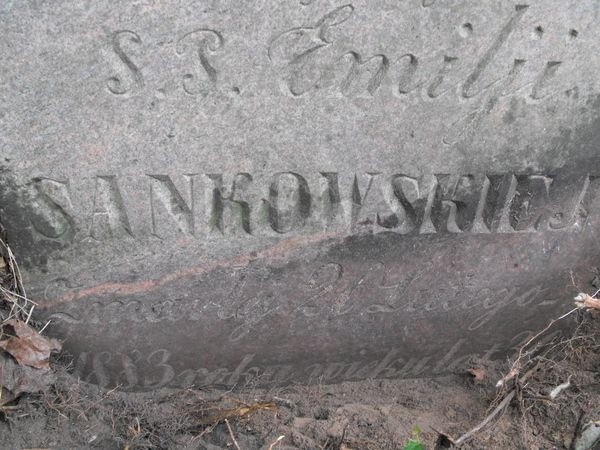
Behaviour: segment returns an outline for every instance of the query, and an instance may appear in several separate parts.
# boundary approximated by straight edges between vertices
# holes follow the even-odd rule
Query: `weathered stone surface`
[[[40,319],[52,320],[47,332],[63,338],[85,380],[137,390],[164,386],[331,381],[370,377],[420,376],[451,371],[471,355],[499,359],[568,306],[573,293],[588,288],[597,265],[600,204],[598,19],[599,5],[593,0],[513,2],[509,1],[373,0],[348,3],[320,0],[231,2],[85,1],[32,1],[0,4],[1,219],[18,254]]]

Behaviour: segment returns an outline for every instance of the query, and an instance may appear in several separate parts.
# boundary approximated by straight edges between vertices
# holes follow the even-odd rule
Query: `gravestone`
[[[75,2],[33,0],[0,4],[0,143],[0,218],[19,261],[38,320],[50,323],[45,332],[61,338],[83,380],[133,390],[163,387],[328,382],[366,378],[431,376],[459,369],[470,358],[502,358],[568,307],[575,292],[589,290],[598,262],[600,226],[600,115],[598,2],[591,0],[484,1],[412,0],[316,0],[196,1],[168,4],[156,0]]]

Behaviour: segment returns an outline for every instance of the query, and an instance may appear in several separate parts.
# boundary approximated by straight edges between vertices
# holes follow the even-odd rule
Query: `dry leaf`
[[[9,390],[2,386],[0,386],[0,407],[4,406],[18,398],[18,396],[14,394]]]
[[[23,393],[34,393],[44,391],[57,380],[53,371],[45,370],[41,370],[19,364],[7,354],[0,354],[0,391],[2,395],[0,402],[0,406],[16,399]]]
[[[468,369],[468,373],[471,374],[476,382],[480,382],[484,381],[487,375],[487,371],[483,368],[477,367],[473,368]]]
[[[60,342],[54,339],[49,339],[41,335],[31,327],[25,323],[19,320],[10,320],[3,325],[13,327],[15,336],[0,341],[0,347],[14,357],[19,364],[41,369],[49,369],[49,359],[51,351],[58,351],[62,348]]]

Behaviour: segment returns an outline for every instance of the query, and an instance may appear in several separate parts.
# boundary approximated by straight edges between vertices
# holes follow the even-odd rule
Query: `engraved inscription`
[[[276,174],[269,188],[269,221],[272,228],[279,233],[284,233],[303,226],[310,213],[311,201],[311,197],[307,182],[301,175],[292,172]]]
[[[311,233],[327,230],[350,234],[392,232],[402,235],[446,233],[524,233],[582,230],[600,192],[600,176],[568,173],[540,174],[438,174],[415,177],[402,173],[371,171],[362,173],[326,172],[315,174],[280,172],[273,175],[241,173],[185,174],[177,177],[164,174],[148,174],[144,181],[149,184],[146,198],[136,196],[136,208],[130,209],[129,187],[136,179],[101,174],[87,181],[93,194],[91,205],[84,197],[72,198],[67,183],[42,178],[34,179],[29,189],[30,219],[33,227],[44,237],[80,240],[90,237],[97,240],[140,238],[148,234],[165,239],[185,235],[199,237],[203,235],[248,237]]]
[[[125,52],[123,49],[123,42],[127,41],[139,45],[142,43],[140,36],[135,32],[127,30],[123,30],[114,32],[111,39],[112,48],[114,52],[120,60],[127,68],[130,81],[124,81],[122,76],[117,75],[110,77],[107,81],[107,87],[110,92],[117,95],[121,95],[126,93],[134,87],[138,88],[143,86],[144,82],[140,69]]]
[[[270,60],[275,64],[283,67],[284,73],[283,77],[291,95],[298,96],[304,94],[314,88],[323,76],[323,55],[333,42],[332,34],[334,29],[348,20],[354,12],[354,7],[350,4],[339,7],[326,14],[312,26],[292,28],[276,36],[269,45],[267,53]]]
[[[126,235],[133,236],[127,213],[116,178],[113,174],[108,176],[98,176],[96,180],[96,185],[92,218],[91,219],[90,236],[97,240],[101,240]]]
[[[341,51],[347,44],[336,45],[336,31],[356,15],[354,5],[348,4],[337,8],[326,14],[311,26],[302,26],[289,29],[278,34],[270,42],[267,51],[268,58],[279,73],[283,91],[296,97],[312,93],[336,92],[348,97],[361,96],[373,96],[385,86],[390,87],[396,96],[403,97],[422,88],[427,97],[434,99],[456,92],[465,100],[484,98],[486,91],[492,98],[520,94],[525,87],[529,87],[528,99],[541,100],[557,92],[549,86],[564,62],[550,59],[536,77],[526,80],[521,79],[522,69],[527,60],[515,57],[512,69],[490,80],[486,75],[513,33],[517,30],[530,6],[523,4],[515,5],[512,14],[498,31],[488,48],[474,64],[474,68],[464,74],[462,80],[455,80],[464,71],[463,62],[449,51],[439,59],[437,68],[430,63],[424,64],[424,58],[412,52],[394,54],[393,49],[388,53],[365,55],[355,49]],[[468,21],[460,26],[462,36],[470,36],[474,26]],[[422,7],[431,7],[435,0],[423,0]]]
[[[160,237],[168,234],[171,228],[168,224],[170,218],[176,225],[180,232],[193,235],[195,232],[194,224],[193,203],[188,204],[169,176],[165,175],[147,175],[151,178],[150,189],[150,206],[152,226],[152,233],[156,236]],[[193,186],[193,176],[186,175],[190,194],[190,199]]]
[[[197,58],[194,62],[196,66],[194,73],[190,72],[183,75],[182,85],[185,92],[191,95],[205,95],[216,85],[218,74],[216,69],[208,58],[224,46],[224,39],[220,33],[214,30],[208,29],[198,29],[186,34],[180,38],[177,44],[176,51],[178,55],[182,55],[189,51],[190,53],[195,54]]]
[[[30,221],[34,229],[42,236],[53,239],[71,240],[75,232],[73,208],[67,182],[59,181],[48,178],[39,177],[32,180],[25,194],[30,204]]]
[[[240,358],[239,363],[233,368],[220,367],[211,369],[203,367],[178,371],[172,361],[173,357],[171,351],[163,348],[155,350],[146,355],[137,350],[133,350],[128,354],[107,351],[94,354],[83,352],[78,355],[75,365],[75,371],[84,381],[98,384],[102,387],[119,386],[125,389],[156,389],[167,386],[186,388],[216,385],[231,387],[242,384],[259,382],[263,386],[297,381],[322,382],[371,378],[417,377],[426,373],[439,374],[450,372],[466,361],[475,357],[479,360],[490,360],[502,348],[498,343],[477,353],[470,353],[465,351],[467,339],[459,339],[447,348],[441,358],[426,354],[412,357],[401,357],[401,350],[396,348],[384,350],[379,358],[368,355],[358,357],[352,361],[340,361],[314,364],[301,368],[287,364],[264,366],[257,363],[256,354],[247,354]],[[534,333],[529,331],[523,334],[529,336]],[[516,347],[519,342],[512,342]]]
[[[75,305],[49,313],[47,319],[57,323],[106,325],[132,321],[138,323],[147,323],[212,320],[222,321],[232,327],[228,337],[231,342],[235,342],[250,334],[260,334],[260,324],[267,324],[272,316],[290,311],[297,319],[318,317],[332,319],[346,315],[360,317],[365,315],[396,314],[401,318],[407,314],[418,316],[425,314],[470,313],[472,318],[464,325],[470,330],[476,330],[493,320],[507,307],[526,308],[533,302],[546,306],[554,304],[561,300],[548,298],[545,294],[547,288],[542,285],[496,289],[483,288],[469,293],[463,286],[450,286],[443,295],[424,294],[422,288],[417,287],[426,273],[432,269],[432,263],[425,261],[421,267],[404,267],[397,263],[375,261],[359,268],[332,261],[321,265],[303,280],[298,280],[300,289],[292,295],[282,298],[274,287],[269,287],[267,274],[263,275],[239,272],[230,292],[220,299],[223,294],[209,295],[210,301],[200,299],[118,300],[95,301],[84,307]]]
[[[184,92],[191,96],[205,96],[216,89],[218,80],[218,71],[213,60],[215,55],[221,50],[225,42],[223,36],[219,31],[207,28],[200,28],[180,36],[175,46],[174,54],[180,57],[188,57],[189,66],[181,76],[180,82]],[[125,51],[124,46],[131,47],[131,44],[142,45],[142,39],[136,32],[128,30],[121,30],[113,33],[111,37],[111,48],[126,69],[126,74],[113,75],[107,79],[106,86],[109,92],[119,96],[144,87],[145,83],[140,67],[135,63],[130,53]]]
[[[209,197],[207,201],[210,210],[209,215],[209,226],[211,231],[217,231],[224,235],[244,233],[251,234],[252,232],[250,225],[251,221],[251,214],[250,199],[246,198],[246,192],[248,187],[253,181],[252,176],[247,173],[239,173],[234,176],[229,190],[225,187],[223,179],[223,174],[208,174],[207,177],[213,184],[212,190],[207,188],[207,193]]]
[[[455,93],[470,106],[479,105],[476,111],[471,110],[461,121],[468,128],[481,109],[492,108],[497,99],[508,96],[520,96],[531,101],[542,101],[565,89],[557,79],[559,74],[565,73],[565,62],[553,56],[539,55],[540,61],[530,61],[515,54],[504,66],[513,66],[499,72],[492,69],[501,57],[507,59],[506,50],[511,38],[525,26],[524,17],[531,8],[526,4],[515,4],[501,24],[489,28],[496,31],[485,48],[473,39],[473,23],[465,22],[457,25],[459,35],[475,48],[485,49],[477,60],[468,62],[463,53],[459,56],[452,47],[442,52],[427,52],[427,45],[420,45],[418,50],[405,47],[400,51],[387,47],[371,54],[361,51],[361,43],[342,38],[345,27],[364,18],[353,4],[348,3],[334,8],[319,17],[276,33],[264,43],[267,60],[277,75],[282,92],[293,97],[311,95],[327,95],[332,98],[349,97],[370,98],[385,90],[384,95],[392,94],[398,98],[405,98],[408,94],[421,92],[423,99],[438,99]],[[172,54],[185,59],[186,66],[178,81],[185,93],[193,97],[204,97],[219,90],[219,71],[226,71],[228,67],[219,67],[218,58],[228,56],[225,43],[237,30],[218,30],[208,26],[195,29],[177,37]],[[111,34],[111,48],[124,67],[119,74],[111,76],[105,83],[110,93],[121,95],[144,86],[144,79],[131,51],[142,44],[142,38],[135,31],[121,30]],[[223,93],[239,95],[241,89],[237,86],[224,87]],[[435,5],[435,0],[420,0],[421,7],[429,8]],[[539,26],[534,34],[534,39],[539,40],[544,32]],[[299,5],[306,6],[313,5],[315,0],[300,0]],[[578,36],[577,30],[571,29],[568,43]],[[444,141],[454,143],[453,138],[449,137]],[[226,95],[216,97],[224,100]]]
[[[467,78],[462,87],[462,96],[466,98],[472,97],[476,95],[484,89],[490,86],[492,84],[479,89],[474,89],[482,74],[489,65],[515,28],[518,23],[527,9],[528,5],[516,5],[514,14],[504,26],[490,47],[476,65],[476,67]]]
[[[75,364],[75,373],[87,382],[95,383],[103,387],[118,386],[124,389],[156,389],[168,386],[181,388],[200,387],[215,385],[233,387],[237,385],[254,384],[268,385],[299,382],[321,382],[325,383],[352,379],[417,377],[426,374],[437,375],[454,371],[458,367],[475,358],[480,361],[493,360],[505,347],[497,343],[473,353],[465,349],[468,345],[468,339],[462,338],[448,345],[441,356],[424,354],[401,357],[402,349],[396,348],[384,349],[377,358],[370,354],[358,355],[350,360],[337,360],[332,357],[329,362],[313,364],[305,367],[294,367],[289,364],[267,365],[260,364],[256,355],[252,353],[242,356],[234,367],[207,368],[203,367],[177,371],[172,351],[161,348],[145,354],[136,349],[128,353],[110,352],[106,351],[97,353],[83,352],[78,355]],[[516,349],[536,333],[536,330],[527,330],[511,339],[507,346]],[[544,338],[542,342],[549,342],[561,332],[557,331]]]

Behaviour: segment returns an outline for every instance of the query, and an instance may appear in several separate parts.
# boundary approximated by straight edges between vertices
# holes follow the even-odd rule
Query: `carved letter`
[[[586,213],[581,210],[581,205],[589,186],[589,177],[585,175],[576,175],[566,172],[562,172],[552,177],[540,175],[518,176],[517,181],[516,194],[511,202],[510,213],[511,227],[517,231],[541,231],[572,228],[581,229],[586,219]]]
[[[546,92],[548,82],[554,77],[560,66],[563,63],[559,61],[549,61],[546,65],[543,71],[534,83],[530,96],[533,100],[538,100],[548,96],[550,94]]]
[[[397,174],[392,177],[392,186],[395,197],[403,207],[403,213],[402,220],[404,232],[408,233],[417,227],[420,234],[435,233],[436,230],[431,219],[431,213],[437,186],[437,181],[435,177],[432,177],[431,183],[427,186],[415,179],[401,174]]]
[[[323,63],[320,58],[322,51],[333,43],[329,35],[330,29],[345,22],[352,16],[354,8],[351,4],[338,7],[321,18],[314,26],[293,28],[280,34],[271,41],[268,50],[268,57],[273,63],[284,66],[283,77],[289,93],[295,96],[299,96],[311,90],[323,76]]]
[[[437,231],[447,231],[457,233],[470,230],[481,212],[480,204],[485,201],[485,195],[482,200],[482,194],[487,194],[488,186],[486,178],[481,176],[477,177],[470,175],[457,176],[453,175],[436,175],[437,185],[435,199],[432,210],[432,219]],[[479,232],[485,231],[480,220],[478,222]]]
[[[222,174],[208,174],[207,176],[212,182],[212,188],[209,193],[210,197],[208,204],[210,205],[209,222],[209,229],[216,230],[223,234],[229,233],[235,234],[241,231],[251,235],[250,220],[250,206],[248,202],[242,199],[242,194],[252,181],[251,175],[247,173],[237,173],[233,180],[231,189],[228,194],[223,186],[223,178]]]
[[[311,198],[307,182],[303,177],[295,173],[289,172],[284,172],[276,174],[269,190],[269,219],[272,229],[279,233],[284,233],[296,229],[302,228],[310,213],[311,205]]]
[[[514,14],[501,30],[489,49],[484,54],[471,74],[469,75],[462,88],[462,93],[463,97],[468,98],[475,96],[487,87],[494,83],[489,84],[478,91],[473,91],[474,86],[480,78],[485,70],[490,64],[517,25],[527,9],[529,5],[516,5]]]
[[[407,94],[419,87],[423,82],[414,82],[413,78],[419,66],[419,59],[414,55],[409,53],[399,57],[397,62],[399,62],[406,58],[406,63],[405,67],[401,67],[401,74],[398,81],[398,92],[401,94]]]
[[[429,86],[427,90],[427,95],[431,98],[435,98],[440,96],[447,92],[447,90],[441,90],[440,87],[443,83],[446,76],[451,70],[454,65],[455,65],[458,58],[449,56],[444,56],[443,60],[443,64],[438,74],[434,79]]]
[[[335,172],[321,172],[322,180],[322,191],[320,196],[321,200],[320,204],[321,212],[321,218],[326,229],[335,228],[343,223],[343,219],[340,219],[341,215],[341,200],[338,181],[338,174]]]
[[[96,182],[93,212],[91,221],[90,234],[92,238],[99,240],[127,235],[133,236],[124,204],[117,182],[116,177],[111,174],[106,176],[96,176]]]
[[[150,191],[150,199],[152,226],[152,233],[159,237],[165,234],[169,234],[169,229],[163,226],[163,230],[159,232],[159,227],[163,221],[160,213],[163,209],[176,223],[181,232],[193,235],[195,230],[194,226],[193,203],[193,198],[194,184],[192,175],[186,175],[189,185],[189,194],[190,202],[189,207],[169,176],[165,175],[147,175],[151,178]],[[162,209],[157,208],[157,202],[163,205]]]
[[[67,187],[67,183],[45,178],[36,178],[30,186],[29,194],[31,205],[30,220],[35,230],[44,236],[50,238],[55,239],[59,238],[68,240],[72,239],[75,230],[71,212],[72,206],[69,193]]]
[[[215,53],[223,46],[224,40],[221,34],[215,30],[207,29],[198,29],[183,35],[176,44],[176,53],[179,55],[185,54],[187,42],[191,42],[195,39],[197,42],[197,53],[198,59],[196,62],[198,66],[196,74],[186,73],[183,77],[183,88],[185,92],[191,95],[205,95],[216,85],[218,72],[210,62],[208,56]],[[201,77],[205,79],[202,81],[195,81]]]
[[[351,61],[351,66],[346,77],[343,81],[341,87],[342,94],[349,97],[365,91],[372,96],[382,83],[389,68],[389,60],[385,55],[379,54],[365,59],[357,52],[351,51],[342,56],[340,59],[350,57]]]
[[[118,57],[126,66],[131,73],[133,80],[133,85],[137,86],[138,88],[143,86],[143,78],[140,70],[124,52],[121,45],[122,38],[127,36],[132,43],[138,44],[142,43],[141,39],[138,34],[132,31],[123,30],[113,33],[111,42],[113,50]],[[117,95],[121,95],[124,94],[130,90],[132,86],[125,86],[123,80],[118,76],[112,76],[107,81],[107,87],[110,92]]]

